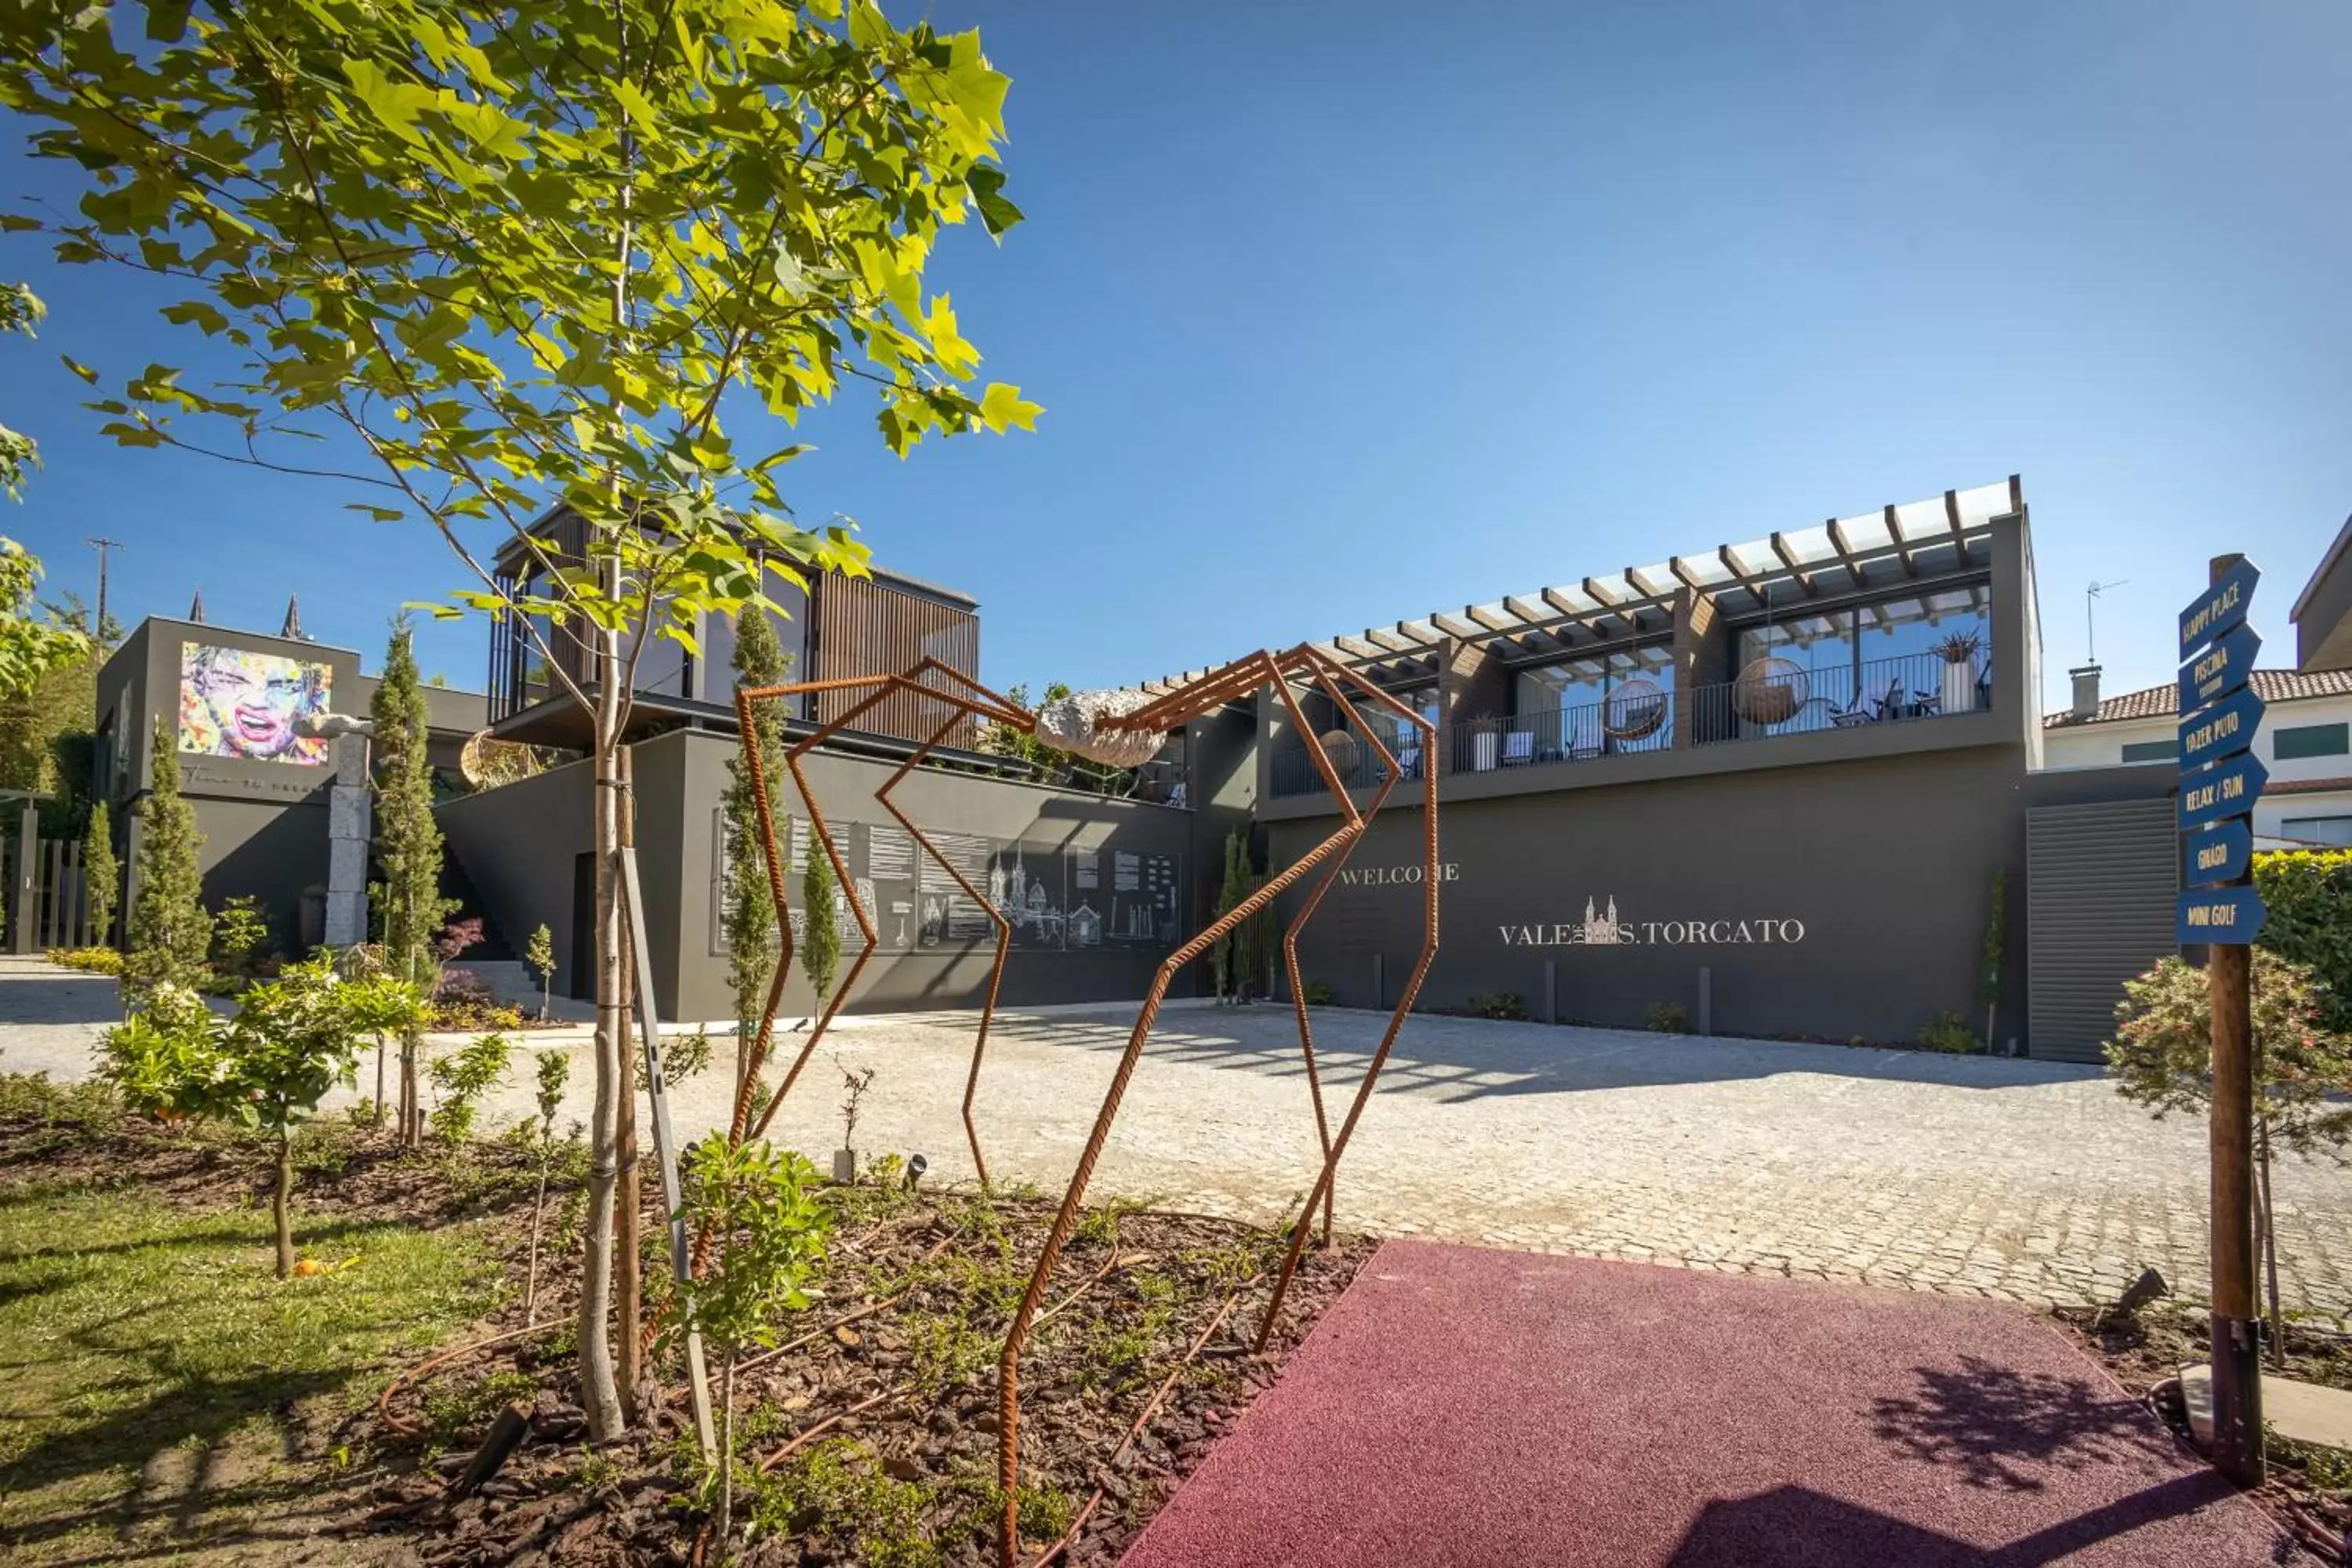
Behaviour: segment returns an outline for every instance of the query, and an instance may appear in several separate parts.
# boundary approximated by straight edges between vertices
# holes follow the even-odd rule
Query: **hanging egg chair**
[[[1343,728],[1335,728],[1320,735],[1320,742],[1335,771],[1344,776],[1353,772],[1363,760],[1364,754],[1360,742],[1351,731]]]
[[[1733,708],[1744,721],[1760,725],[1775,725],[1791,719],[1810,699],[1810,682],[1805,670],[1791,661],[1774,655],[1755,659],[1740,671],[1734,683]]]
[[[1603,730],[1612,739],[1622,742],[1634,742],[1648,738],[1663,727],[1667,718],[1667,704],[1664,692],[1656,681],[1647,677],[1638,677],[1614,688],[1603,710]]]

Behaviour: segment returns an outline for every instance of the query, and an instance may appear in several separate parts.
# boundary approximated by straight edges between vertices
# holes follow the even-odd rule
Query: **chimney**
[[[2102,667],[2095,662],[2069,670],[2073,684],[2073,698],[2071,716],[2078,720],[2091,720],[2095,718],[2099,709]]]

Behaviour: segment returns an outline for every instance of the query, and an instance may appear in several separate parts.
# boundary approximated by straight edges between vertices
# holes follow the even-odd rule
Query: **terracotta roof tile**
[[[2049,730],[2173,716],[2179,710],[2177,681],[2104,699],[2095,716],[2077,716],[2068,709],[2044,716],[2044,728]],[[2352,670],[2332,670],[2304,674],[2291,669],[2276,668],[2252,671],[2251,683],[2266,704],[2331,696],[2352,696]]]
[[[2352,791],[2352,777],[2332,777],[2317,779],[2292,780],[2272,780],[2264,785],[2263,793],[2265,797],[2283,795],[2344,791]]]

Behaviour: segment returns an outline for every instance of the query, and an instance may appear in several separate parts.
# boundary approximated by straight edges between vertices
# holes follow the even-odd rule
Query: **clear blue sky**
[[[1048,407],[1034,434],[927,445],[903,464],[881,448],[862,399],[805,426],[823,449],[792,469],[803,518],[851,515],[883,561],[978,596],[990,679],[1111,684],[1691,551],[2022,472],[2034,513],[2050,700],[2083,651],[2084,584],[2116,579],[2098,633],[2110,692],[2169,679],[2172,617],[2218,548],[2247,551],[2269,574],[2255,618],[2284,659],[2292,597],[2352,504],[2352,118],[2342,112],[2352,13],[2344,4],[1530,5],[1520,7],[940,3],[940,25],[981,24],[993,61],[1013,76],[1009,192],[1030,215],[1000,251],[959,233],[937,269],[987,368]],[[393,606],[456,586],[458,575],[424,530],[358,522],[336,489],[99,443],[57,351],[121,372],[171,353],[149,298],[119,277],[50,267],[33,240],[0,247],[0,274],[27,277],[53,308],[40,345],[0,345],[0,418],[43,439],[48,468],[0,524],[49,559],[53,584],[89,587],[90,532],[122,538],[113,596],[122,614],[180,613],[199,585],[214,620],[274,630],[291,590],[313,635],[378,654]],[[484,632],[476,625],[426,629],[425,666],[478,686]],[[58,174],[12,157],[0,194],[56,188]]]

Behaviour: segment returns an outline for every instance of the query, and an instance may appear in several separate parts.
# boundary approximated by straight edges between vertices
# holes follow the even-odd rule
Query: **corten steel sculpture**
[[[1034,729],[1035,716],[938,659],[927,657],[903,672],[739,689],[736,706],[759,818],[763,856],[781,928],[782,951],[765,999],[757,1036],[745,1058],[729,1131],[734,1142],[762,1135],[878,945],[878,934],[835,844],[818,801],[800,766],[803,756],[894,692],[908,692],[948,707],[948,717],[876,791],[874,796],[986,914],[996,929],[996,943],[961,1110],[976,1169],[984,1184],[988,1173],[971,1110],[979,1074],[1012,937],[1012,924],[936,847],[890,796],[894,788],[965,719],[981,715],[1024,733]],[[783,761],[809,816],[813,847],[821,847],[857,922],[863,946],[822,1007],[782,1081],[753,1124],[751,1117],[757,1083],[772,1046],[774,1023],[790,974],[794,944],[786,910],[785,855],[778,840],[770,789],[753,726],[752,704],[807,693],[866,689],[873,689],[835,718],[785,749]]]
[[[1375,733],[1364,731],[1387,776],[1367,811],[1356,808],[1324,742],[1306,721],[1292,689],[1294,683],[1318,688],[1346,712],[1352,708],[1340,689],[1351,688],[1419,733],[1423,764],[1435,757],[1435,725],[1366,679],[1304,645],[1279,655],[1262,651],[1213,671],[1130,710],[1101,712],[1088,728],[1106,740],[1138,734],[1158,735],[1249,693],[1271,685],[1345,818],[1337,830],[1164,960],[1157,971],[1007,1336],[1000,1364],[1000,1480],[1003,1503],[999,1537],[999,1568],[1013,1568],[1019,1556],[1019,1357],[1166,992],[1176,973],[1325,860],[1338,857],[1285,934],[1284,954],[1307,1058],[1324,1154],[1317,1180],[1292,1226],[1288,1247],[1258,1331],[1257,1349],[1267,1342],[1319,1205],[1328,1217],[1335,1171],[1433,960],[1437,947],[1439,867],[1435,769],[1424,764],[1424,937],[1423,949],[1335,1137],[1327,1132],[1297,962],[1296,935],[1404,770]],[[1081,733],[1066,741],[1083,754],[1093,737]]]
[[[1006,1507],[1000,1527],[1000,1561],[1010,1568],[1019,1554],[1017,1478],[1021,1353],[1157,1013],[1176,973],[1318,866],[1324,870],[1285,931],[1282,945],[1323,1160],[1315,1184],[1300,1210],[1255,1342],[1264,1349],[1319,1207],[1328,1241],[1336,1169],[1436,952],[1438,868],[1434,725],[1360,676],[1307,646],[1285,652],[1251,654],[1163,694],[1088,693],[1056,701],[1034,715],[936,659],[926,658],[903,672],[739,689],[738,707],[771,889],[780,911],[785,907],[785,852],[778,837],[764,762],[755,746],[751,705],[809,692],[866,690],[856,704],[785,750],[784,762],[808,813],[813,847],[822,847],[856,921],[864,945],[820,1011],[776,1093],[753,1122],[752,1103],[793,957],[790,922],[782,925],[782,949],[734,1105],[730,1135],[738,1142],[762,1134],[877,948],[879,939],[800,763],[804,755],[894,692],[909,692],[949,708],[949,718],[877,789],[875,797],[987,915],[997,929],[997,941],[963,1098],[962,1117],[978,1173],[988,1178],[971,1106],[1011,940],[1012,926],[890,797],[894,787],[968,717],[982,716],[1110,766],[1130,766],[1154,753],[1166,731],[1265,687],[1273,687],[1345,819],[1335,832],[1161,962],[1008,1333],[1000,1366],[1000,1470]],[[1297,952],[1297,937],[1406,771],[1375,732],[1364,732],[1382,768],[1382,781],[1366,806],[1357,808],[1323,739],[1306,721],[1293,687],[1319,689],[1342,713],[1353,710],[1349,688],[1417,732],[1424,794],[1424,944],[1336,1136],[1327,1118]]]

